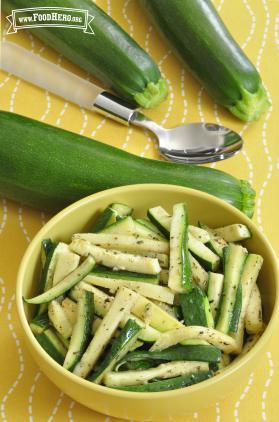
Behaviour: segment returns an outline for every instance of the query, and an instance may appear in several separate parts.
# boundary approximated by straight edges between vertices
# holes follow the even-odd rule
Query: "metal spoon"
[[[14,43],[3,41],[1,52],[1,68],[6,71],[53,93],[84,108],[91,110],[93,109],[111,118],[127,125],[131,124],[149,130],[157,137],[161,154],[169,160],[184,163],[207,163],[226,159],[236,154],[242,147],[243,141],[239,134],[227,128],[216,124],[202,123],[195,123],[183,125],[170,129],[164,128],[148,118],[134,107],[117,97],[88,81],[83,79],[51,62],[25,49]]]

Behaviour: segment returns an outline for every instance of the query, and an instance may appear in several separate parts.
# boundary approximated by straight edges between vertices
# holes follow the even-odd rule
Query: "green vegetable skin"
[[[267,110],[270,104],[259,74],[253,65],[229,33],[210,0],[139,0],[140,4],[145,8],[158,28],[167,39],[182,60],[218,103],[226,107],[237,117],[245,121],[257,120],[263,112]]]
[[[46,0],[37,0],[32,4],[37,7],[58,7],[77,8],[87,10],[94,18],[92,25],[94,35],[85,33],[81,30],[52,27],[34,28],[29,31],[46,44],[60,53],[69,60],[97,78],[122,97],[143,107],[154,107],[163,101],[168,93],[168,87],[166,81],[162,79],[158,67],[151,58],[118,24],[91,0],[54,0],[50,2]],[[30,0],[2,0],[3,11],[9,15],[15,9],[30,8]]]
[[[118,186],[140,183],[163,183],[183,186],[204,191],[220,198],[235,206],[251,217],[254,211],[255,193],[247,181],[240,181],[224,172],[209,168],[203,167],[172,163],[142,158],[85,137],[60,129],[8,112],[0,111],[0,194],[10,199],[22,202],[28,205],[48,211],[56,211],[81,198],[99,191]],[[115,178],[115,168],[121,169]]]

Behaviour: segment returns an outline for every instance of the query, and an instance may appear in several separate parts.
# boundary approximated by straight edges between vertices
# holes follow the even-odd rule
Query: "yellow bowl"
[[[183,418],[188,413],[211,405],[228,394],[234,385],[238,385],[246,375],[250,373],[257,364],[256,360],[277,328],[279,315],[278,296],[278,270],[276,256],[267,240],[250,220],[238,210],[218,199],[202,192],[173,185],[145,184],[147,185],[132,185],[104,191],[85,198],[73,204],[55,216],[43,227],[30,244],[24,256],[19,270],[17,284],[17,307],[26,342],[33,357],[44,373],[63,391],[79,403],[104,414],[126,419],[161,421]],[[259,282],[263,302],[266,330],[251,351],[218,375],[199,384],[181,389],[157,393],[137,393],[120,391],[97,385],[77,377],[52,360],[37,342],[28,325],[34,308],[23,303],[22,297],[30,297],[36,293],[40,268],[40,252],[42,239],[50,237],[55,240],[69,241],[73,233],[88,229],[97,213],[113,202],[124,202],[135,208],[137,216],[145,217],[147,208],[152,206],[161,205],[171,212],[173,203],[184,201],[188,204],[190,222],[196,224],[199,219],[209,226],[219,226],[234,223],[243,223],[249,227],[253,235],[246,243],[248,250],[263,255],[264,263]]]

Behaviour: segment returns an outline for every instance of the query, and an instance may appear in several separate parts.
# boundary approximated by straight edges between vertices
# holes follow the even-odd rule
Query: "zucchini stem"
[[[135,100],[137,104],[144,108],[151,108],[155,107],[161,103],[167,96],[169,91],[167,82],[163,79],[159,79],[157,83],[151,82],[149,82],[143,92],[134,94],[134,100]]]

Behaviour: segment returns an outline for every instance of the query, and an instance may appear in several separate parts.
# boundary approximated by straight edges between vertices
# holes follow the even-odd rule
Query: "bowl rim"
[[[170,397],[194,392],[208,387],[212,387],[216,384],[227,379],[234,373],[240,370],[246,363],[257,355],[259,350],[263,348],[267,344],[271,337],[276,325],[279,320],[279,269],[277,257],[271,245],[265,235],[259,230],[254,222],[239,210],[231,205],[220,199],[207,193],[197,190],[176,185],[151,183],[149,184],[136,184],[117,187],[101,191],[85,197],[71,204],[52,217],[37,233],[28,246],[21,261],[18,272],[16,286],[16,300],[17,310],[21,326],[24,332],[26,337],[36,352],[44,362],[72,382],[78,384],[82,387],[110,396],[126,399],[148,399]],[[130,191],[132,189],[139,191],[167,191],[171,190],[213,202],[227,210],[234,213],[238,219],[238,217],[254,231],[258,234],[274,265],[276,276],[275,275],[276,294],[274,308],[269,322],[260,338],[250,351],[242,357],[237,362],[233,362],[220,373],[200,383],[178,389],[159,392],[135,392],[119,390],[93,383],[79,377],[68,371],[50,357],[44,350],[36,340],[34,335],[31,330],[25,314],[22,297],[22,287],[24,274],[28,267],[28,262],[39,240],[46,231],[74,210],[87,204],[112,194]]]

